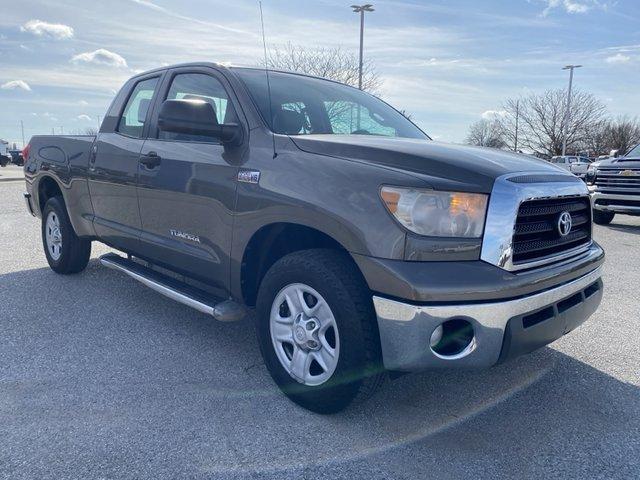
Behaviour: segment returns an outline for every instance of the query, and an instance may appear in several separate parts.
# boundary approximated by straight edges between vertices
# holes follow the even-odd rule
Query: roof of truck
[[[290,71],[280,69],[266,68],[258,66],[237,65],[226,62],[219,63],[215,62],[188,62],[176,64],[168,65],[149,70],[139,73],[131,78],[136,78],[157,72],[163,72],[163,71],[175,68],[192,67],[211,67],[220,68],[228,70],[255,70],[266,71],[274,73],[280,73],[293,75],[324,80],[355,88],[353,86],[328,78],[311,75],[300,72]]]

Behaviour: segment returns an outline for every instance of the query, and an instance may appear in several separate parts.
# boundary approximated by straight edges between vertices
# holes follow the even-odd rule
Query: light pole
[[[518,143],[519,123],[519,98],[516,102],[516,106],[515,125],[515,135],[514,148],[514,152],[517,153],[518,151]]]
[[[569,86],[568,91],[567,102],[565,116],[564,120],[562,154],[562,156],[565,156],[566,152],[567,135],[568,125],[570,118],[571,97],[574,69],[581,68],[583,65],[568,65],[564,67],[563,66],[563,70],[570,70]]]
[[[360,39],[359,62],[359,79],[358,88],[362,91],[363,75],[363,52],[364,30],[364,18],[365,12],[374,12],[373,5],[369,4],[363,5],[352,5],[351,7],[354,13],[360,13]]]

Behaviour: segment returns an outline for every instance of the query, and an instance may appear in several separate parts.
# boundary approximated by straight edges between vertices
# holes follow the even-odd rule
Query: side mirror
[[[242,127],[237,124],[219,124],[212,105],[202,100],[168,100],[163,103],[159,113],[158,126],[161,131],[194,135],[201,135],[219,138],[223,144],[238,145],[242,143]]]

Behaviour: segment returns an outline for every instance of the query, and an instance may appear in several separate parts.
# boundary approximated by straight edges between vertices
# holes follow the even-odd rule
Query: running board
[[[233,322],[241,320],[246,316],[246,311],[243,306],[231,300],[222,300],[214,298],[205,292],[133,261],[114,254],[106,254],[100,258],[100,263],[104,266],[124,273],[155,291],[171,299],[209,315],[222,322]]]

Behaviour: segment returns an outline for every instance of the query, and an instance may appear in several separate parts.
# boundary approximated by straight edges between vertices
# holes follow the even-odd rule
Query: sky
[[[560,69],[568,63],[585,65],[575,73],[575,87],[592,93],[606,104],[611,115],[640,116],[640,0],[370,0],[376,10],[366,16],[365,55],[375,64],[383,82],[381,97],[412,116],[413,120],[435,140],[462,143],[471,123],[501,112],[505,99],[567,85],[568,73]],[[127,0],[89,1],[0,0],[0,138],[22,145],[21,120],[26,139],[35,134],[70,133],[97,126],[114,95],[128,77],[151,68],[189,61],[212,61],[243,65],[257,65],[263,55],[258,0]],[[322,0],[262,0],[268,46],[280,46],[289,43],[310,47],[341,47],[357,54],[359,38],[359,17],[348,8],[354,1]]]

